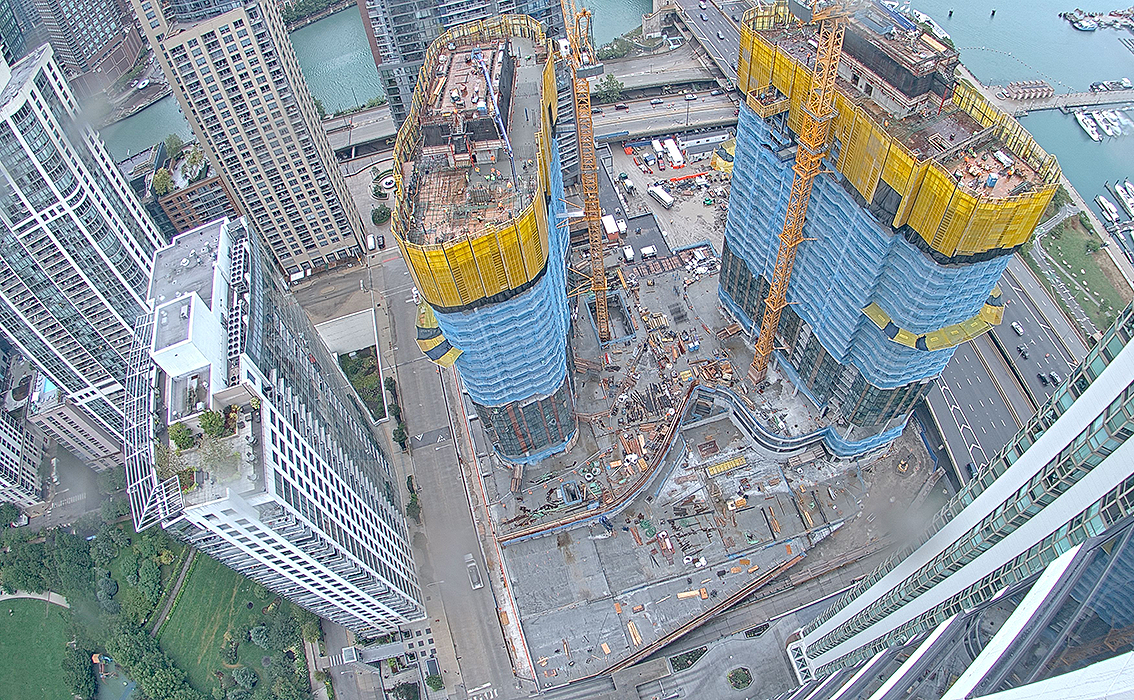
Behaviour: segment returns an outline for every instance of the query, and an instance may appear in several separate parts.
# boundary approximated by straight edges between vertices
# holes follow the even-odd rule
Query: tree
[[[602,103],[616,102],[622,98],[622,91],[625,85],[613,75],[608,73],[604,78],[596,84],[596,88],[594,92],[596,101]]]
[[[56,530],[52,550],[52,559],[55,572],[55,580],[61,592],[68,596],[76,594],[82,596],[89,595],[92,587],[93,579],[92,573],[93,563],[90,556],[89,545],[83,537]]]
[[[253,669],[243,666],[234,670],[232,675],[236,683],[243,688],[250,690],[255,686],[259,679],[258,675]]]
[[[407,435],[403,424],[399,424],[392,432],[392,437],[399,445],[403,450],[406,449]]]
[[[381,204],[372,210],[371,218],[374,225],[381,225],[389,221],[391,214],[390,208],[386,204]]]
[[[211,437],[218,438],[224,435],[226,431],[225,419],[222,413],[217,411],[207,410],[201,414],[199,421],[200,427],[205,434]]]
[[[196,169],[200,167],[204,160],[203,152],[199,145],[193,147],[187,157],[186,162],[191,168]]]
[[[268,628],[264,625],[258,625],[249,630],[249,638],[251,642],[262,649],[267,650],[271,648],[269,640]]]
[[[392,689],[393,696],[399,700],[419,700],[420,696],[420,689],[417,683],[406,682],[399,684]]]
[[[20,512],[18,508],[15,504],[8,502],[0,503],[0,525],[6,525],[14,522],[18,520],[20,516]]]
[[[323,103],[321,99],[315,98],[314,101],[315,107],[319,117],[321,120],[326,118],[327,114]]]
[[[172,176],[169,170],[163,167],[156,170],[153,176],[151,187],[155,195],[160,196],[167,194],[173,186]]]
[[[174,161],[180,154],[184,146],[184,141],[177,134],[171,133],[166,138],[165,143],[167,151],[167,155],[170,161]]]
[[[7,552],[0,552],[0,582],[4,591],[14,593],[18,590],[41,592],[48,588],[48,569],[45,543],[18,541],[11,544]]]
[[[121,517],[129,513],[129,503],[125,497],[108,497],[100,506],[100,514],[101,520],[105,523],[111,523],[115,522]],[[117,527],[112,529],[121,532]]]
[[[435,691],[441,691],[444,687],[444,682],[441,676],[434,674],[426,676],[425,682],[428,687]]]
[[[421,509],[417,493],[416,492],[411,494],[410,499],[405,508],[406,516],[414,519],[419,525],[421,521],[420,519]]]
[[[191,448],[194,443],[193,432],[183,423],[177,422],[169,427],[169,437],[178,449],[182,450]]]
[[[97,694],[97,683],[91,661],[91,651],[76,644],[76,648],[68,647],[64,651],[64,655],[61,663],[63,680],[74,695],[85,700],[93,700]]]
[[[250,691],[244,688],[238,687],[234,687],[229,690],[226,696],[226,700],[248,700],[252,697]]]
[[[156,563],[150,559],[146,559],[140,563],[138,574],[138,590],[152,603],[156,603],[161,594],[161,578],[160,569]]]
[[[103,472],[98,475],[97,481],[99,492],[103,494],[111,494],[125,488],[125,470],[121,467],[114,467]]]

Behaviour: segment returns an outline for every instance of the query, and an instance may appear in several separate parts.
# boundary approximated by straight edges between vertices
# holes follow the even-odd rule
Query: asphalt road
[[[1076,365],[1086,352],[1085,345],[1024,263],[1014,255],[1000,286],[1005,300],[1004,320],[992,332],[1004,351],[1008,353],[1037,403],[1042,404],[1050,395],[1054,388],[1049,375],[1054,371],[1062,378],[1066,377],[1070,368]],[[1016,322],[1024,332],[1020,336],[1011,326]],[[1028,353],[1027,360],[1019,350],[1022,345]],[[1046,385],[1039,377],[1040,373],[1049,380]]]
[[[425,358],[414,340],[416,308],[412,300],[412,280],[396,248],[374,257],[374,265],[381,267],[384,301],[391,323],[392,348],[403,414],[411,440],[412,467],[422,507],[423,527],[412,535],[418,574],[435,631],[440,624],[435,599],[440,597],[444,619],[453,640],[462,683],[454,685],[451,674],[446,678],[449,692],[465,698],[474,687],[478,697],[494,687],[510,698],[518,692],[499,622],[491,585],[473,591],[464,559],[466,554],[473,554],[484,580],[488,576],[461,475],[440,370]],[[382,348],[390,356],[390,347]]]
[[[952,359],[927,398],[947,445],[961,483],[967,482],[969,477],[965,467],[969,463],[978,466],[988,461],[1018,430],[1018,426],[1001,393],[1000,389],[971,342],[959,346]]]
[[[680,95],[662,97],[662,104],[650,105],[650,98],[627,102],[629,110],[615,110],[612,104],[600,106],[604,113],[594,115],[594,130],[597,137],[617,132],[629,131],[631,137],[669,133],[679,130],[691,129],[736,123],[736,106],[727,93],[713,97],[708,91],[697,94],[697,99],[688,101]]]
[[[705,1],[703,10],[698,0],[677,0],[682,8],[686,25],[697,39],[701,46],[725,76],[735,84],[737,76],[737,59],[739,54],[740,36],[738,24],[713,1]]]

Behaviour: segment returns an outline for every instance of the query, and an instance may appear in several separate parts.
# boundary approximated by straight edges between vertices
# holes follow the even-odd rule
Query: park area
[[[279,684],[306,689],[306,672],[301,652],[297,658],[293,647],[300,649],[299,640],[300,618],[307,614],[275,596],[271,592],[207,556],[198,554],[182,586],[170,615],[161,628],[158,637],[160,647],[186,675],[191,686],[207,695],[216,686],[228,691],[240,685],[248,689],[261,683],[272,684],[275,691]],[[288,692],[276,691],[276,697],[288,698]],[[249,674],[250,670],[256,674],[255,680]]]
[[[7,700],[60,700],[72,696],[59,672],[66,644],[66,627],[63,609],[40,600],[11,599],[0,602],[0,694],[0,698]]]
[[[1064,283],[1073,294],[1079,305],[1099,329],[1110,327],[1115,317],[1131,300],[1131,290],[1107,252],[1101,249],[1102,241],[1094,232],[1086,229],[1078,217],[1073,216],[1060,224],[1040,239],[1042,247]],[[1043,281],[1048,282],[1033,260],[1028,259],[1028,263]],[[1062,300],[1057,293],[1052,295],[1062,304]]]

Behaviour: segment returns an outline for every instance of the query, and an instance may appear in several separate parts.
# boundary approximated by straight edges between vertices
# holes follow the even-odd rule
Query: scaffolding
[[[893,115],[845,81],[836,79],[833,98],[832,140],[839,145],[834,166],[869,204],[874,202],[883,184],[901,197],[895,212],[886,211],[883,222],[896,230],[908,225],[928,247],[943,258],[963,258],[1016,247],[1026,242],[1058,186],[1061,172],[1054,156],[1048,154],[1014,118],[997,109],[964,79],[956,81],[950,96],[926,109],[905,116]],[[814,34],[795,27],[785,0],[776,0],[745,13],[738,66],[738,87],[746,96],[746,105],[765,118],[784,111],[783,99],[788,101],[787,127],[801,135],[811,89],[812,71],[806,64]],[[1012,165],[981,157],[1000,151]],[[879,87],[897,95],[895,89],[884,84]]]
[[[812,20],[820,23],[814,69],[806,104],[802,111],[802,120],[794,169],[795,174],[783,227],[771,287],[765,302],[766,307],[749,377],[754,384],[765,379],[783,307],[787,305],[786,296],[797,248],[803,239],[803,229],[814,181],[821,168],[829,146],[830,125],[833,120],[832,99],[845,28],[845,7],[832,2],[821,9],[817,5]]]

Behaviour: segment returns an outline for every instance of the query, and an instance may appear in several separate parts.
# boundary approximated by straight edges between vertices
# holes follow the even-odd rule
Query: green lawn
[[[227,670],[220,655],[226,632],[235,638],[235,632],[263,618],[261,610],[272,598],[262,599],[252,593],[258,587],[251,581],[203,554],[198,554],[192,570],[184,582],[180,597],[162,628],[159,637],[160,646],[187,675],[191,686],[207,694],[216,683],[215,671]],[[261,672],[259,661],[263,653],[248,641],[239,646],[239,662]]]
[[[63,682],[60,670],[65,644],[65,623],[63,610],[55,605],[46,606],[42,600],[5,600],[0,605],[0,700],[68,700],[72,695]]]
[[[1041,239],[1041,244],[1055,265],[1068,288],[1073,292],[1079,304],[1099,329],[1110,327],[1116,313],[1126,307],[1131,297],[1130,290],[1106,252],[1096,248],[1101,242],[1097,236],[1084,230],[1077,218],[1072,217]],[[1088,245],[1097,251],[1088,253]]]

